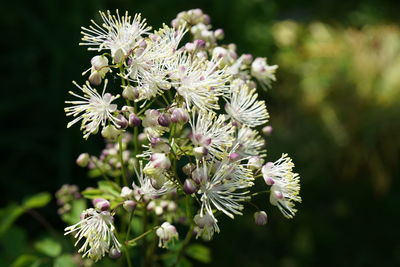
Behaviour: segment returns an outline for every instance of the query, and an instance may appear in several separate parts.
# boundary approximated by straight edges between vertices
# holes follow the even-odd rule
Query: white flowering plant
[[[264,136],[271,132],[271,126],[267,125],[269,118],[265,101],[258,98],[257,84],[266,90],[275,79],[276,65],[268,65],[265,58],[254,58],[248,54],[238,56],[235,44],[219,45],[224,36],[223,29],[212,30],[209,17],[199,9],[180,12],[170,25],[154,31],[139,14],[132,17],[127,13],[100,12],[101,21],[82,28],[82,45],[98,53],[91,59],[91,67],[82,74],[88,79],[82,86],[74,82],[78,90],[69,92],[75,99],[66,102],[65,115],[73,117],[68,127],[79,123],[85,139],[100,133],[107,143],[100,156],[81,154],[76,161],[79,166],[88,168],[90,177],[99,177],[98,186],[80,192],[83,197],[92,201],[92,207],[82,210],[79,221],[65,229],[65,233],[74,236],[81,255],[95,262],[106,256],[121,262],[124,254],[127,265],[153,266],[157,263],[178,267],[190,257],[201,260],[196,253],[189,253],[192,239],[211,241],[220,230],[218,219],[224,215],[232,218],[243,213],[244,205],[257,196],[269,196],[270,203],[278,208],[286,218],[291,218],[296,214],[295,202],[301,202],[298,174],[294,173],[292,160],[285,154],[275,162],[267,162]],[[267,222],[267,214],[253,204],[255,224],[264,226]],[[265,189],[256,193],[253,186],[261,180]]]

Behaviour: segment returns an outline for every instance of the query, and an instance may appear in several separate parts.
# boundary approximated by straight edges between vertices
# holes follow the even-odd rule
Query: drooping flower
[[[227,103],[225,107],[226,111],[232,119],[248,126],[253,127],[264,124],[268,121],[269,115],[266,108],[265,102],[261,100],[257,100],[258,96],[255,88],[251,89],[245,85],[240,86],[231,86],[231,91],[230,96],[226,98]]]
[[[194,217],[193,221],[194,221],[197,227],[196,232],[196,239],[201,236],[205,241],[210,241],[215,233],[219,233],[220,231],[219,226],[218,228],[217,220],[212,213],[206,213],[202,214],[198,214]]]
[[[195,58],[188,54],[182,52],[172,65],[168,66],[171,72],[170,77],[172,81],[172,85],[176,88],[178,94],[182,96],[185,100],[188,111],[194,106],[201,110],[206,110],[219,109],[218,101],[218,97],[227,94],[228,88],[226,84],[228,81],[230,76],[226,73],[226,69],[218,69],[218,63],[217,59],[211,59],[211,61],[203,59]]]
[[[115,62],[119,62],[136,46],[136,42],[152,28],[148,27],[145,19],[142,20],[140,14],[136,14],[133,19],[127,12],[121,17],[117,9],[116,15],[112,15],[110,11],[106,13],[99,11],[100,15],[103,21],[101,25],[98,24],[92,20],[92,24],[88,28],[82,27],[82,32],[83,36],[81,45],[89,46],[88,50],[95,50],[99,51],[104,50],[110,50],[113,58]]]
[[[195,146],[203,147],[207,149],[209,154],[213,157],[220,158],[223,153],[231,146],[234,139],[232,135],[234,130],[230,122],[226,123],[224,115],[217,115],[212,112],[204,112],[200,111],[198,112],[193,112],[193,116],[190,122],[191,127],[192,131],[190,138],[192,142]]]
[[[76,224],[65,228],[65,235],[77,232],[74,236],[77,240],[75,247],[82,239],[86,240],[78,252],[84,252],[83,257],[87,257],[95,261],[99,260],[106,255],[104,253],[109,253],[111,249],[115,249],[119,250],[121,246],[114,233],[115,229],[113,222],[114,220],[109,211],[96,211],[93,207],[82,212],[80,221]]]
[[[301,198],[299,195],[300,188],[299,179],[299,174],[291,172],[294,166],[291,159],[286,155],[288,154],[283,154],[280,159],[279,159],[273,163],[269,162],[264,165],[262,169],[263,177],[267,185],[271,185],[270,201],[272,205],[277,206],[282,213],[286,218],[293,218],[297,210],[294,207],[294,202],[301,202]]]
[[[266,61],[266,58],[261,58],[259,57],[254,60],[251,66],[251,75],[257,79],[260,83],[263,88],[272,86],[271,85],[271,81],[276,81],[275,73],[278,67],[278,65],[268,65]]]
[[[205,213],[213,214],[213,207],[214,207],[233,219],[234,215],[242,215],[241,211],[243,208],[242,202],[249,200],[248,189],[255,184],[253,184],[253,176],[251,171],[238,161],[233,162],[228,159],[230,158],[226,158],[222,161],[216,162],[209,165],[204,162],[201,166],[198,162],[198,166],[208,175],[201,180],[199,193],[201,194],[201,201],[202,203],[200,212],[201,216]]]
[[[117,109],[117,105],[111,103],[120,96],[114,96],[109,93],[104,93],[107,85],[107,80],[105,80],[103,90],[101,96],[96,89],[92,88],[88,82],[81,87],[77,83],[73,82],[83,93],[83,97],[70,91],[70,94],[80,99],[76,101],[66,101],[65,103],[73,105],[72,106],[64,108],[66,115],[76,117],[72,121],[67,124],[67,129],[82,119],[81,128],[83,131],[85,140],[92,134],[97,133],[100,125],[104,127],[108,121],[117,126],[117,117],[113,114]]]
[[[175,227],[168,222],[164,222],[156,231],[156,233],[159,238],[159,247],[166,248],[168,247],[168,243],[174,240],[174,239],[178,239],[178,233]]]

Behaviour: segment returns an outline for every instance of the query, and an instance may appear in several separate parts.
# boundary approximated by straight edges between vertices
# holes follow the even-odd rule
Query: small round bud
[[[169,126],[171,122],[171,116],[169,114],[163,113],[165,114],[161,114],[158,118],[158,121],[159,125],[166,127],[170,127]]]
[[[118,248],[114,247],[112,247],[109,252],[109,257],[113,259],[117,259],[121,257],[122,253],[121,252]]]
[[[125,55],[124,51],[120,48],[119,47],[116,51],[112,51],[112,56],[115,63],[120,63],[123,59]]]
[[[260,212],[255,212],[254,215],[255,224],[261,226],[265,225],[267,223],[268,219],[268,218],[267,214],[263,211],[258,211]]]
[[[126,211],[131,212],[136,209],[137,203],[135,201],[131,200],[126,200],[125,202],[124,200],[123,206]]]
[[[98,199],[93,200],[93,206],[97,209],[101,211],[105,211],[109,210],[110,206],[110,202],[106,200],[101,198],[96,198]]]
[[[172,112],[171,117],[171,121],[174,123],[180,123],[184,124],[188,122],[189,118],[189,114],[188,113],[185,109],[181,108],[175,108]]]
[[[244,54],[243,56],[242,54],[243,63],[249,65],[251,64],[253,60],[253,56],[250,54]]]
[[[107,57],[100,55],[96,55],[98,56],[94,56],[91,60],[91,64],[94,69],[98,71],[99,70],[107,66],[108,65],[108,61]]]
[[[216,30],[215,30],[214,34],[216,39],[218,40],[222,40],[224,37],[224,33],[223,29],[218,29]]]
[[[257,170],[262,168],[262,165],[264,161],[261,157],[256,156],[252,156],[249,160],[248,163],[249,167],[253,170]]]
[[[128,198],[132,196],[133,194],[133,190],[126,186],[124,186],[121,191],[120,196],[124,198]]]
[[[121,132],[117,129],[116,128],[116,127],[112,125],[107,125],[109,126],[104,127],[101,132],[102,136],[107,139],[114,140],[119,136]]]
[[[239,159],[240,157],[240,155],[238,153],[234,152],[229,154],[229,158],[231,161],[235,161]]]
[[[76,160],[77,165],[81,167],[86,167],[88,165],[90,158],[88,153],[83,153],[81,154],[80,154]]]
[[[205,48],[206,44],[207,43],[203,40],[199,39],[197,40],[196,40],[193,42],[196,48],[199,49]]]
[[[192,173],[192,179],[198,184],[200,184],[208,180],[208,175],[203,168],[196,168]]]
[[[191,179],[186,179],[183,186],[183,190],[186,194],[190,194],[189,195],[197,192],[197,184]]]
[[[164,154],[162,153],[153,153],[150,158],[150,160],[155,168],[165,169],[169,169],[171,165],[170,159]]]
[[[208,149],[204,147],[196,147],[194,148],[193,149],[193,153],[196,158],[201,158],[207,155],[208,153]]]
[[[118,115],[116,122],[116,123],[119,127],[119,129],[126,129],[128,126],[128,120],[124,117],[126,116],[124,116],[120,114],[121,115]]]
[[[197,46],[193,43],[189,42],[190,43],[186,43],[184,47],[186,48],[184,49],[188,52],[192,52],[195,51],[196,47]]]
[[[183,173],[189,176],[191,176],[192,172],[196,167],[193,163],[187,163],[182,169]]]
[[[146,141],[147,139],[147,135],[144,133],[140,133],[138,136],[138,141],[142,143]]]
[[[283,199],[284,196],[283,195],[281,191],[276,190],[274,191],[273,192],[273,193],[275,197],[275,198],[280,200]]]
[[[273,129],[272,127],[268,125],[268,126],[263,127],[262,130],[263,134],[267,136],[271,135],[271,134],[273,130]]]
[[[129,116],[128,120],[129,126],[134,127],[140,126],[141,124],[141,120],[136,114],[132,113]]]
[[[133,101],[139,98],[139,90],[135,87],[129,85],[125,87],[122,93],[122,96],[126,99]]]
[[[91,73],[88,79],[91,84],[96,86],[100,85],[102,81],[102,77],[101,77],[102,75],[97,71],[95,71]]]

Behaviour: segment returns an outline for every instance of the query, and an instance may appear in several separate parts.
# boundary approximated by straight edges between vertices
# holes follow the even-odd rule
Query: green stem
[[[179,251],[175,262],[172,266],[172,267],[176,267],[183,255],[193,235],[193,228],[194,228],[193,224],[192,224],[188,231],[184,240],[182,244],[182,246]]]
[[[123,160],[122,145],[122,136],[121,134],[118,138],[119,150],[119,156],[122,168],[122,173],[123,181],[124,185],[128,185],[126,174],[126,170],[125,165]]]
[[[145,237],[152,232],[158,228],[160,226],[155,226],[154,228],[150,229],[137,237],[128,241],[126,241],[126,245],[130,246],[134,246],[136,243],[136,242]]]

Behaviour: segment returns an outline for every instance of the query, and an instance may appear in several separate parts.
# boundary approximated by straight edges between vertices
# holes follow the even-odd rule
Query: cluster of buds
[[[113,215],[122,215],[120,219],[143,217],[144,231],[138,238],[146,235],[153,230],[158,237],[160,247],[167,248],[172,241],[180,239],[174,224],[178,223],[195,230],[196,236],[209,241],[220,231],[216,217],[223,214],[233,219],[243,213],[245,202],[250,201],[255,183],[262,175],[267,185],[271,187],[270,202],[288,218],[292,218],[296,211],[293,203],[301,201],[298,175],[292,172],[293,164],[286,155],[274,163],[265,163],[266,153],[266,143],[263,137],[271,134],[272,128],[268,125],[269,115],[265,101],[258,98],[257,87],[268,88],[275,79],[276,65],[269,66],[265,58],[255,58],[249,54],[238,54],[236,44],[221,44],[225,34],[222,29],[213,30],[209,16],[198,9],[179,13],[169,26],[165,25],[159,30],[152,31],[140,14],[133,16],[99,12],[103,22],[83,28],[82,45],[88,46],[90,51],[105,52],[93,57],[87,82],[81,86],[75,83],[82,94],[69,92],[79,100],[65,102],[70,105],[64,111],[73,118],[68,127],[80,122],[84,138],[100,133],[107,142],[99,157],[81,154],[76,161],[79,166],[88,167],[92,176],[103,177],[107,180],[91,191],[97,197],[93,201],[94,208],[84,211],[80,223],[66,229],[67,233],[77,232],[78,239],[86,238],[86,243],[79,251],[98,261],[107,251],[112,258],[120,255],[119,244],[114,235]],[[259,211],[253,215],[257,225],[265,225],[268,217],[264,211]],[[100,236],[95,234],[97,226],[102,226]],[[113,80],[112,89],[107,88],[108,79]],[[185,41],[188,34],[190,42]]]
[[[58,214],[62,215],[71,211],[72,206],[71,205],[72,201],[76,200],[81,198],[81,194],[79,193],[79,189],[77,185],[72,185],[64,184],[55,194],[59,208],[58,210]]]

